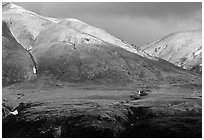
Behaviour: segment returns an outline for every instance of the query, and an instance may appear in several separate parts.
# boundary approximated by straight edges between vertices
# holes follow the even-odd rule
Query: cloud
[[[194,30],[202,28],[202,2],[186,3],[160,3],[156,2],[152,3],[140,3],[136,2],[132,3],[125,3],[121,2],[115,3],[76,3],[72,2],[64,3],[54,3],[16,3],[21,6],[43,15],[48,16],[59,18],[76,18],[86,22],[91,25],[104,29],[108,32],[128,42],[139,46],[160,39],[165,36],[173,32],[189,30]]]
[[[61,2],[59,3],[53,2],[49,3],[40,3],[41,7],[43,4],[42,12],[47,14],[51,13],[57,16],[74,15],[88,14],[102,16],[133,16],[131,17],[138,16],[143,16],[155,18],[160,18],[164,17],[164,18],[169,15],[175,15],[179,17],[185,17],[187,16],[198,9],[202,9],[202,3],[196,2],[190,2],[192,3],[186,2],[187,3],[181,2],[166,2],[162,3],[158,2],[150,2],[146,3],[140,2],[91,2],[66,2],[68,3]]]
[[[171,16],[164,18],[152,18],[140,16],[140,17],[118,16],[112,17],[114,16],[105,17],[107,16],[99,16],[101,17],[90,15],[86,15],[86,17],[80,16],[78,18],[94,26],[99,27],[116,36],[128,42],[139,46],[162,38],[167,35],[174,32],[190,30],[196,30],[201,29],[202,26],[200,18],[197,18],[197,14],[195,14],[194,17],[188,18],[179,18],[175,16]],[[195,12],[198,13],[200,12]]]

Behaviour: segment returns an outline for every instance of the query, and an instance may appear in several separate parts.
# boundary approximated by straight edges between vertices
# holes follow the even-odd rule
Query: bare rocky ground
[[[48,77],[40,78],[40,79],[19,83],[3,88],[3,137],[79,137],[77,138],[86,137],[157,137],[202,137],[202,99],[201,85],[169,85],[165,84],[155,85],[146,83],[146,87],[141,84],[113,85],[107,85],[81,84],[63,83],[59,81],[54,81]],[[8,114],[8,113],[17,109],[19,114],[15,115]],[[138,94],[138,90],[146,91],[144,95],[139,96]]]

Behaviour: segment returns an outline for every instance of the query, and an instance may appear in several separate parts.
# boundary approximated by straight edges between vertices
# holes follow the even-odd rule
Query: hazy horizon
[[[197,30],[202,29],[202,2],[167,2],[163,3],[159,2],[114,2],[51,2],[13,2],[22,7],[37,13],[47,16],[58,18],[75,18],[83,21],[93,26],[101,28],[115,36],[129,43],[133,44],[137,46],[141,46],[159,39],[171,33],[180,31]]]

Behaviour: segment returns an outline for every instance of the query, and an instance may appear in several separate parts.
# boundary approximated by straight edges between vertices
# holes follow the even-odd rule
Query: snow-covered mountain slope
[[[134,46],[131,45],[126,42],[123,41],[101,29],[87,24],[79,20],[70,18],[61,19],[46,17],[35,13],[25,9],[21,7],[11,3],[8,3],[3,5],[2,20],[6,22],[10,27],[12,32],[16,39],[20,42],[22,46],[28,50],[32,49],[33,45],[33,42],[35,42],[37,35],[42,31],[46,29],[51,24],[60,24],[65,26],[69,29],[72,28],[76,30],[84,36],[84,34],[94,37],[97,41],[93,42],[96,44],[101,43],[101,41],[112,44],[119,47],[127,50],[133,53],[156,60],[156,58],[150,56],[142,52],[137,51]]]
[[[35,13],[29,11],[23,8],[11,3],[7,3],[3,5],[2,10],[2,20],[7,23],[10,28],[12,33],[17,40],[22,46],[28,50],[32,48],[32,44],[39,33],[45,26],[50,24],[54,21],[51,21]]]
[[[197,31],[193,31],[179,32],[171,34],[168,36],[160,40],[145,46],[139,48],[143,51],[153,56],[161,58],[170,62],[185,69],[192,70],[196,70],[201,71],[202,61],[202,32],[203,31],[199,30]]]
[[[66,25],[70,27],[74,28],[82,32],[83,33],[85,33],[96,37],[106,42],[110,43],[114,45],[119,46],[131,52],[138,53],[136,54],[140,53],[131,45],[126,42],[123,41],[117,38],[110,34],[99,28],[97,28],[87,24],[86,23],[76,19],[66,18],[68,19],[64,19],[58,23],[65,25]]]

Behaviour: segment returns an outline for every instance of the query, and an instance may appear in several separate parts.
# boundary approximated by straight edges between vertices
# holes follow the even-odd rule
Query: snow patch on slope
[[[196,55],[200,55],[198,54],[202,53],[202,49],[199,50],[194,53]]]

